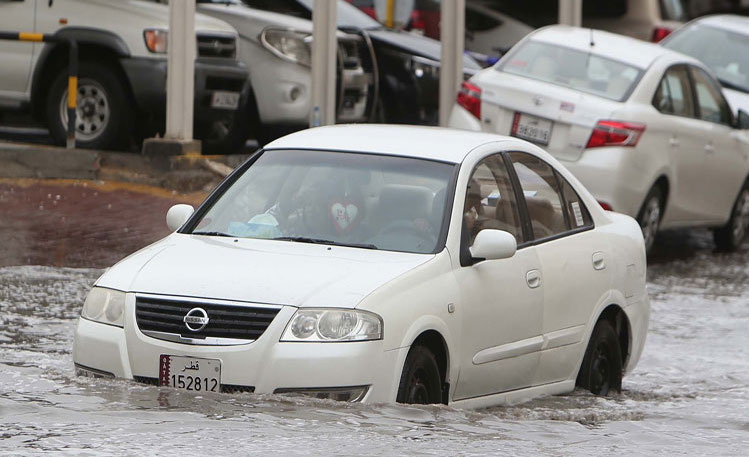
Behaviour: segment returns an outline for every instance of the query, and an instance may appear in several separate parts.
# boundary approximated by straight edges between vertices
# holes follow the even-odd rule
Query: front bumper
[[[230,346],[207,346],[175,343],[148,337],[139,330],[135,322],[135,294],[127,294],[124,328],[101,324],[80,318],[76,327],[73,358],[76,365],[112,374],[118,378],[149,380],[157,379],[159,372],[159,358],[161,354],[191,356],[221,360],[221,383],[260,393],[271,393],[282,390],[369,386],[364,402],[395,402],[399,365],[405,358],[408,348],[385,351],[383,341],[332,343],[297,343],[279,342],[282,333],[297,308],[288,306],[282,308],[265,332],[253,343]]]
[[[195,61],[194,92],[194,123],[196,131],[205,131],[213,122],[230,120],[236,110],[210,107],[213,93],[217,91],[232,92],[240,94],[239,108],[245,105],[247,94],[246,84],[248,72],[244,64],[230,59],[208,58],[200,58]],[[151,127],[162,132],[165,126],[167,65],[167,59],[129,57],[120,60],[132,92],[137,109],[151,123]]]

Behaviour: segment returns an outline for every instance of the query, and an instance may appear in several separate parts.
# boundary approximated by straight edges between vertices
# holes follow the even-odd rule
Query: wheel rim
[[[107,93],[101,84],[96,81],[89,79],[82,79],[79,83],[77,94],[76,121],[76,139],[83,141],[90,141],[95,139],[103,133],[110,122],[111,114]],[[67,89],[63,93],[60,102],[60,118],[62,122],[64,130],[67,130],[68,116],[67,109],[68,93]]]
[[[749,225],[749,190],[744,189],[740,195],[735,207],[733,217],[733,221],[732,234],[735,244],[739,244],[744,238],[746,234],[746,230]]]
[[[653,244],[658,230],[660,219],[660,202],[657,197],[653,197],[647,202],[642,216],[641,227],[646,247],[649,251]]]
[[[408,395],[408,403],[415,404],[430,404],[429,384],[424,370],[418,370],[413,373],[409,386]]]
[[[591,359],[591,370],[590,389],[594,394],[601,395],[606,395],[610,389],[611,365],[608,354],[609,354],[609,349],[607,343],[601,342],[596,347],[596,349]]]

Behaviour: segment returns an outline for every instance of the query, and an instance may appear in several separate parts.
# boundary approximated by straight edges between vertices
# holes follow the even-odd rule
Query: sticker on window
[[[584,225],[584,221],[582,213],[579,202],[571,202],[570,204],[572,208],[574,214],[575,220],[577,227],[579,227]]]

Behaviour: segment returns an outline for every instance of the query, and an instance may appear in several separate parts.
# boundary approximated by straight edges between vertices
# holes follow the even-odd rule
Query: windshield
[[[749,36],[729,31],[703,25],[695,24],[677,32],[664,43],[664,47],[680,52],[700,60],[712,70],[723,85],[740,91],[749,92]]]
[[[629,65],[589,53],[537,41],[529,41],[524,43],[499,64],[498,70],[566,87],[618,101],[626,99],[641,75],[641,70]]]
[[[215,202],[194,227],[191,233],[200,234],[334,244],[415,253],[436,253],[444,244],[446,202],[456,165],[420,159],[367,154],[323,151],[271,150],[263,153]]]

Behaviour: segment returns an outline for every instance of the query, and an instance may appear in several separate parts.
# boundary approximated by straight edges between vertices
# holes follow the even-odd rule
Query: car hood
[[[231,300],[283,305],[325,307],[355,307],[365,297],[384,284],[432,259],[434,255],[412,254],[280,241],[227,238],[174,234],[125,259],[106,272],[97,282],[98,286],[133,292]]]
[[[437,61],[441,61],[441,43],[437,40],[407,32],[401,32],[384,29],[368,30],[369,35],[373,40],[382,42],[406,52],[412,54],[431,59]],[[483,69],[474,59],[467,55],[463,55],[463,65],[464,69],[471,70],[471,73]]]

